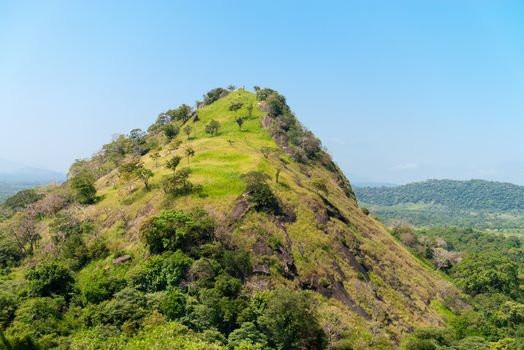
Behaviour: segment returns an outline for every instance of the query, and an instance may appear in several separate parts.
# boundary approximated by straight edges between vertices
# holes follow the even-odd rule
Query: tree
[[[213,238],[215,225],[213,221],[206,212],[201,209],[197,209],[191,212],[179,210],[166,210],[146,221],[140,228],[140,238],[148,247],[151,254],[158,254],[167,251],[175,251],[179,249],[187,253],[192,246],[197,246],[206,242]]]
[[[165,177],[162,184],[163,189],[166,194],[174,197],[179,196],[185,195],[190,193],[194,190],[195,186],[188,179],[190,173],[190,169],[186,168],[178,171],[171,175]]]
[[[187,135],[187,138],[189,141],[190,137],[192,131],[192,127],[190,125],[186,125],[183,130],[186,135]]]
[[[239,102],[234,102],[230,104],[229,109],[231,111],[235,112],[236,115],[237,111],[241,109],[243,105],[243,103]]]
[[[154,173],[150,170],[146,168],[143,165],[136,170],[136,175],[144,184],[146,190],[149,190],[149,179],[154,176]]]
[[[308,296],[303,292],[294,292],[287,289],[277,289],[269,293],[266,306],[261,313],[257,320],[261,328],[266,335],[270,344],[276,348],[285,350],[302,349],[322,349],[326,348],[327,343],[325,334],[320,326]]]
[[[179,156],[175,155],[166,163],[166,167],[171,170],[175,172],[177,167],[180,163],[182,158]]]
[[[279,179],[282,169],[281,165],[280,167],[279,165],[276,170],[275,177],[275,181],[278,185],[279,182]]]
[[[81,204],[93,204],[96,198],[95,177],[85,171],[80,173],[74,177],[70,181],[70,186],[74,193],[75,199]]]
[[[164,126],[164,133],[168,140],[170,141],[178,135],[180,130],[178,126],[171,124],[169,124]]]
[[[137,289],[144,292],[156,292],[164,290],[168,288],[174,288],[178,287],[180,283],[185,276],[192,263],[192,259],[179,250],[175,252],[167,252],[161,255],[154,256],[141,265],[137,267],[132,271],[131,278],[132,285]]]
[[[205,95],[204,96],[204,103],[205,105],[209,105],[214,102],[221,98],[222,98],[228,95],[229,91],[223,88],[217,88],[212,90],[211,90]]]
[[[140,180],[144,183],[146,190],[149,190],[149,179],[154,176],[154,173],[150,170],[144,167],[144,165],[139,159],[135,159],[123,164],[119,167],[119,171],[120,175],[123,179],[128,180],[132,178],[136,178]]]
[[[40,235],[36,229],[36,221],[34,217],[26,213],[19,213],[11,220],[6,223],[4,227],[9,237],[12,237],[17,246],[22,253],[23,256],[32,255],[37,241],[41,238]]]
[[[247,107],[248,115],[248,117],[252,118],[250,117],[252,117],[252,113],[254,108],[253,104],[249,104]]]
[[[482,293],[495,293],[499,292],[511,296],[515,296],[519,293],[519,286],[521,283],[518,273],[518,265],[506,256],[498,252],[486,251],[467,256],[463,261],[456,265],[451,270],[451,275],[459,286],[467,293],[473,296]]]
[[[6,200],[4,204],[6,207],[14,211],[18,211],[26,208],[30,205],[38,201],[44,197],[44,195],[40,193],[33,189],[27,189],[18,192],[14,195]]]
[[[235,85],[230,84],[230,85],[227,86],[227,89],[230,91],[234,91],[236,89]]]
[[[155,167],[158,167],[158,160],[161,156],[159,152],[155,152],[153,153],[152,153],[150,157],[155,161]]]
[[[63,265],[59,263],[53,262],[37,266],[37,267],[28,272],[27,277],[30,283],[31,294],[35,296],[46,297],[57,295],[67,296],[72,291],[74,280],[72,273]]]
[[[206,133],[207,133],[213,136],[216,136],[220,127],[220,123],[217,121],[213,119],[206,125],[205,129]]]
[[[267,183],[266,182],[271,178],[266,174],[261,172],[253,171],[243,175],[242,178],[246,184],[246,191],[249,195],[249,199],[253,204],[255,210],[275,214],[280,213],[280,206],[278,200]]]
[[[186,155],[188,159],[188,164],[189,162],[191,157],[194,157],[195,153],[195,150],[191,147],[187,147],[185,150],[185,155]]]
[[[189,106],[185,104],[182,105],[176,109],[170,110],[167,111],[166,114],[169,115],[171,122],[175,121],[184,123],[188,121],[191,116],[193,112],[192,108]]]
[[[241,131],[242,129],[242,125],[244,124],[245,118],[243,117],[238,117],[237,119],[236,117],[236,122],[238,125],[240,129]]]

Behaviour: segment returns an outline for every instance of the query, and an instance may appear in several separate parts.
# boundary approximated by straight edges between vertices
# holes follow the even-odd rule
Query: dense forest
[[[493,234],[467,228],[436,228],[416,230],[409,226],[400,224],[392,228],[392,233],[416,255],[421,259],[444,273],[469,296],[466,300],[472,307],[458,311],[458,300],[448,299],[443,305],[444,311],[448,313],[447,328],[418,329],[405,340],[404,347],[411,350],[434,349],[453,349],[474,350],[487,349],[524,349],[524,292],[523,288],[524,262],[524,248],[520,239]]]
[[[406,222],[418,227],[439,227],[446,226],[471,227],[482,230],[490,230],[520,234],[524,225],[524,187],[511,184],[476,180],[466,181],[431,180],[423,182],[415,183],[397,187],[356,188],[355,191],[361,205],[366,207],[375,215],[388,225],[393,225],[398,221]]]
[[[357,188],[356,192],[360,201],[375,205],[392,206],[400,204],[419,203],[440,205],[457,210],[486,210],[507,211],[524,209],[524,186],[518,186],[513,184],[478,180],[463,181],[443,180],[428,180],[395,187],[377,187]]]

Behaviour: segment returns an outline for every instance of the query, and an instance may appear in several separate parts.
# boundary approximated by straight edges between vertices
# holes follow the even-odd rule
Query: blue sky
[[[87,157],[111,139],[111,135],[151,124],[159,112],[183,103],[191,104],[209,89],[230,84],[250,88],[254,85],[273,87],[283,93],[301,121],[319,136],[351,180],[401,183],[429,178],[481,178],[524,183],[524,1],[371,1],[91,1],[0,1],[0,157],[64,172],[75,158]]]

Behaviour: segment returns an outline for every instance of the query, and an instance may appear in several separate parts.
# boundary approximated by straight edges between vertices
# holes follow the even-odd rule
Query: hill
[[[273,90],[256,88],[256,94],[241,89],[230,91],[218,88],[207,93],[196,110],[184,105],[160,114],[157,121],[146,131],[136,129],[109,144],[91,158],[73,163],[68,181],[63,185],[25,191],[10,199],[4,207],[5,217],[0,227],[0,264],[3,268],[0,283],[0,327],[10,343],[47,348],[96,349],[102,348],[123,349],[384,349],[397,348],[404,335],[420,327],[444,326],[444,300],[461,300],[461,293],[429,266],[412,255],[386,228],[359,208],[349,182],[312,133],[300,125],[282,96]]]
[[[421,182],[411,183],[406,185],[393,187],[373,187],[359,188],[357,192],[359,200],[368,203],[391,206],[399,204],[418,203],[442,205],[454,209],[488,209],[501,211],[518,210],[524,210],[524,187],[508,183],[495,182],[482,180],[456,181],[452,180],[429,180]]]
[[[0,159],[0,203],[17,192],[21,190],[37,186],[46,185],[53,182],[61,182],[66,179],[65,175],[60,173],[43,169],[31,167],[18,163]]]
[[[370,208],[377,216],[390,223],[396,220],[403,220],[418,226],[436,226],[453,225],[463,227],[467,226],[482,229],[501,230],[521,233],[524,223],[524,187],[508,183],[504,183],[481,180],[460,181],[446,180],[429,180],[395,187],[374,187],[356,188],[356,194],[361,204]]]

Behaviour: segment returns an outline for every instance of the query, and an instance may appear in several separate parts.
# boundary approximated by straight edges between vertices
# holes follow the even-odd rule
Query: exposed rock
[[[112,263],[115,265],[119,265],[123,263],[132,259],[133,258],[129,255],[123,255],[125,256],[121,256],[112,260]]]
[[[254,265],[253,269],[253,273],[255,274],[270,275],[269,266],[269,265],[267,262],[263,264]]]

